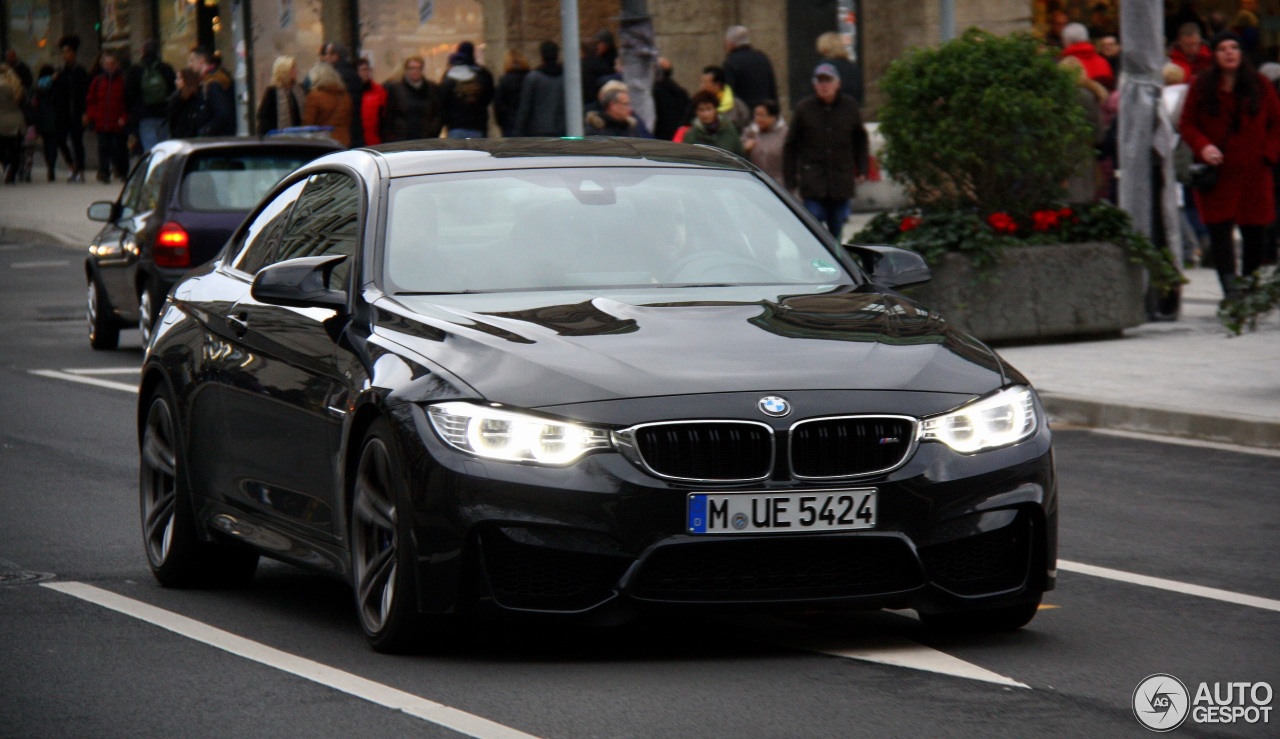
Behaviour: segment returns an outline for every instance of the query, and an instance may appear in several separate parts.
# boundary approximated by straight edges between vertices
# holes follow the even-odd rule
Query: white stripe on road
[[[63,371],[70,374],[79,375],[109,375],[116,374],[120,375],[127,374],[132,374],[136,375],[140,373],[140,367],[128,367],[120,368],[115,368],[64,369]]]
[[[45,261],[15,262],[10,264],[11,269],[27,269],[48,268],[64,266],[71,264],[69,260],[47,260]]]
[[[53,379],[57,379],[101,387],[133,393],[137,393],[138,389],[137,385],[99,379],[94,377],[82,376],[54,370],[28,370],[32,374]]]
[[[1058,569],[1138,585],[1241,605],[1280,612],[1280,600],[1276,600],[1160,578],[1075,562],[1058,560]]]
[[[886,634],[877,634],[874,642],[853,647],[815,644],[803,642],[790,642],[790,646],[829,655],[925,671],[1008,686],[1030,689],[1025,684],[905,638]]]
[[[1091,428],[1087,430],[1092,433],[1115,437],[1133,439],[1200,448],[1204,448],[1230,452],[1280,458],[1280,449],[1272,449],[1257,447],[1250,447],[1233,444],[1192,439],[1137,432],[1108,429]]]
[[[232,654],[305,679],[393,710],[397,710],[462,734],[480,739],[528,739],[532,736],[498,723],[414,695],[323,664],[281,651],[194,620],[87,584],[76,582],[52,582],[43,586],[143,621]]]

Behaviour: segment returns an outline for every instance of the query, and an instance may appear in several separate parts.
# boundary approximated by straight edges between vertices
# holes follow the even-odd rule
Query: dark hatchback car
[[[260,140],[230,137],[192,140],[170,140],[156,145],[135,167],[115,202],[101,201],[89,206],[89,219],[106,223],[91,243],[85,264],[89,337],[93,349],[116,349],[122,327],[139,327],[145,344],[168,290],[185,272],[212,259],[251,209],[281,178],[311,160],[341,147],[329,140],[271,138]]]
[[[144,544],[155,576],[166,586],[236,583],[251,577],[260,554],[330,573],[351,582],[364,632],[376,650],[401,650],[429,633],[422,620],[433,614],[538,613],[614,620],[649,609],[916,609],[928,626],[949,629],[1017,629],[1029,621],[1056,577],[1057,499],[1050,431],[1036,393],[998,354],[893,289],[929,279],[919,255],[887,247],[841,247],[763,172],[719,150],[649,140],[513,140],[395,144],[325,156],[291,175],[270,193],[214,260],[176,285],[144,361],[138,416]]]

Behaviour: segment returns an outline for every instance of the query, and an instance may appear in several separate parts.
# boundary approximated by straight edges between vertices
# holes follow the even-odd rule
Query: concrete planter
[[[986,342],[1036,341],[1080,336],[1114,334],[1145,322],[1145,277],[1143,268],[1130,262],[1126,251],[1111,243],[1081,243],[1010,248],[1005,250],[999,263],[981,278],[968,257],[958,253],[947,253],[939,264],[932,265],[932,282],[907,290],[907,294],[942,314],[947,320]]]

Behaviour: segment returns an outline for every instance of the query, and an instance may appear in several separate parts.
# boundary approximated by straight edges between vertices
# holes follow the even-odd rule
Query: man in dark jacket
[[[349,61],[347,49],[342,43],[330,42],[324,46],[324,58],[338,73],[352,100],[352,115],[350,123],[351,147],[360,147],[365,145],[361,112],[363,93],[363,85],[356,67]]]
[[[787,190],[798,190],[807,210],[839,240],[850,211],[849,201],[856,193],[855,182],[862,182],[868,169],[868,137],[856,102],[851,96],[840,93],[840,78],[834,66],[824,62],[816,67],[813,78],[815,95],[804,99],[796,106],[784,145],[784,179]]]
[[[559,46],[551,41],[544,41],[540,47],[541,65],[526,76],[522,84],[520,104],[517,114],[515,136],[543,136],[558,137],[566,135],[567,128],[564,98],[564,87],[563,68],[559,61]]]
[[[148,39],[143,45],[143,54],[138,63],[129,70],[125,88],[126,100],[132,125],[137,135],[141,150],[144,154],[161,139],[161,129],[166,117],[168,100],[176,89],[175,81],[176,75],[173,68],[159,59],[157,42]]]
[[[98,181],[105,183],[110,182],[111,170],[122,182],[128,174],[127,130],[129,123],[125,89],[126,81],[115,52],[105,50],[101,56],[101,72],[92,80],[86,98],[85,122],[94,128],[98,142],[99,162]]]
[[[774,70],[768,57],[762,52],[753,48],[750,43],[749,31],[745,26],[731,26],[726,32],[725,45],[727,55],[723,65],[726,83],[747,106],[750,111],[766,100],[777,100],[778,96]]]
[[[200,75],[199,86],[201,98],[201,107],[196,119],[197,135],[201,137],[236,136],[235,105],[232,81],[211,52],[203,47],[194,47],[189,56],[189,67]]]
[[[488,70],[477,64],[474,55],[474,44],[464,40],[449,58],[450,66],[441,83],[441,96],[443,108],[443,119],[448,138],[482,138],[487,136],[489,116],[488,108],[494,97],[495,87],[493,76]]]
[[[685,116],[686,111],[690,106],[690,94],[674,80],[672,64],[667,58],[659,58],[658,62],[659,76],[653,87],[652,93],[655,110],[654,137],[664,140],[672,140],[675,133],[680,127],[688,124],[688,120]]]
[[[623,86],[601,88],[601,110],[586,113],[584,131],[587,136],[610,136],[644,138],[652,138],[642,123],[633,114],[629,93]]]
[[[590,53],[585,54],[581,62],[581,72],[584,103],[590,104],[598,100],[599,91],[608,77],[615,74],[618,54],[613,34],[608,29],[602,29],[593,36],[586,46],[590,47]]]
[[[76,63],[80,40],[78,36],[63,36],[58,42],[64,64],[55,72],[52,89],[52,97],[55,109],[56,138],[63,155],[71,168],[70,182],[84,182],[83,173],[85,158],[83,140],[85,105],[89,84],[89,76],[85,69]]]
[[[383,122],[382,141],[387,142],[427,138],[438,138],[442,128],[441,103],[437,86],[424,77],[425,60],[421,57],[413,56],[406,59],[403,66],[403,74],[399,80],[390,79],[383,84],[388,94]]]

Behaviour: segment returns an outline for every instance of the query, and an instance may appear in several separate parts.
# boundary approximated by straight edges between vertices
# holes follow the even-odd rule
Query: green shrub
[[[1082,160],[1091,159],[1091,134],[1071,76],[1057,66],[1054,56],[1028,35],[997,36],[972,28],[962,36],[937,48],[915,50],[892,64],[879,84],[888,99],[880,114],[880,130],[885,140],[884,165],[907,186],[915,204],[926,209],[975,209],[981,216],[1001,211],[1021,216],[1064,197],[1063,184]]]
[[[918,252],[932,265],[947,251],[967,254],[983,276],[997,263],[1005,248],[1039,244],[1110,242],[1125,249],[1131,261],[1146,268],[1152,285],[1165,292],[1186,281],[1171,262],[1167,251],[1154,246],[1148,238],[1134,230],[1128,212],[1104,203],[1085,203],[1066,207],[1043,207],[1021,216],[998,211],[981,218],[975,209],[893,211],[880,213],[852,238],[853,243],[893,245]]]

